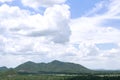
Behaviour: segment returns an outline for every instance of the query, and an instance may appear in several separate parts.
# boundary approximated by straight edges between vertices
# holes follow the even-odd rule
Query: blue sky
[[[120,5],[120,1],[118,0],[0,0],[0,55],[0,66],[15,67],[20,64],[27,61],[42,62],[49,62],[53,60],[58,60],[68,62],[72,62],[80,64],[91,69],[111,69],[113,70],[120,69],[120,60],[119,62],[120,56],[120,37],[119,39],[120,33],[120,10],[119,12]]]
[[[68,0],[67,2],[66,0],[66,5],[67,3],[70,7],[71,14],[71,18],[77,18],[85,14],[93,8],[95,7],[95,5],[101,1],[103,0],[93,0],[95,1],[87,0],[78,0],[72,1],[74,0]],[[23,9],[28,9],[32,11],[39,12],[39,11],[35,11],[35,10],[29,7],[27,7],[23,5],[22,6],[21,0],[16,0],[18,1],[14,0],[12,3],[6,2],[6,4],[13,6],[18,6]],[[41,8],[40,7],[40,12],[41,10],[42,9],[42,11],[46,10],[43,8]]]
[[[70,7],[71,13],[71,17],[73,18],[77,18],[85,14],[93,8],[96,6],[94,5],[101,1],[103,0],[69,0],[66,2],[71,8]]]

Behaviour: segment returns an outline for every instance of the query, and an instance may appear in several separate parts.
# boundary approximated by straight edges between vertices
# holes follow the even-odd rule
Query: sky
[[[54,60],[58,60],[66,62],[71,62],[83,65],[84,66],[91,69],[101,69],[120,70],[120,15],[120,0],[0,0],[0,66],[15,67],[22,63],[26,62],[27,61],[32,61],[37,63],[44,62],[50,62]]]

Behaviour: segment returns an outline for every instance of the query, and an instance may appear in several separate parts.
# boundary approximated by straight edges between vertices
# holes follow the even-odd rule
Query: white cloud
[[[83,16],[79,18],[75,19],[71,19],[71,23],[70,20],[70,15],[69,6],[65,4],[64,4],[66,0],[35,0],[37,1],[29,0],[22,0],[22,3],[26,6],[34,8],[45,7],[46,7],[45,11],[42,16],[41,14],[32,12],[28,10],[21,9],[20,7],[16,6],[10,6],[6,4],[2,4],[0,7],[0,59],[1,59],[0,63],[2,63],[0,66],[5,65],[10,67],[11,66],[15,66],[23,62],[31,60],[31,61],[40,62],[40,61],[47,62],[56,59],[63,61],[67,61],[72,62],[79,63],[86,66],[90,68],[106,68],[109,66],[110,69],[114,69],[119,68],[117,63],[119,62],[120,44],[120,30],[112,26],[103,25],[103,22],[108,20],[106,19],[120,19],[120,14],[119,10],[120,6],[119,0],[112,0],[104,2],[104,1],[94,8],[87,16]],[[108,43],[113,43],[118,45],[118,47],[110,50],[102,50],[97,47],[96,44],[101,44]],[[106,11],[101,14],[97,14],[102,8],[106,8]],[[116,67],[115,67],[109,64],[116,62],[115,63]],[[104,3],[109,3],[107,7]],[[92,12],[94,15],[91,16]],[[9,60],[9,64],[7,64],[8,62]],[[70,43],[69,41],[70,38]]]
[[[80,42],[81,43],[85,45],[80,47],[82,47],[82,50],[79,49],[79,53],[86,55],[79,59],[78,57],[74,62],[78,61],[78,63],[80,63],[86,66],[89,66],[89,68],[95,68],[99,69],[101,68],[108,69],[108,65],[109,67],[109,69],[116,69],[120,68],[120,67],[118,67],[119,58],[120,58],[119,56],[120,54],[119,47],[111,50],[105,51],[107,50],[98,50],[100,49],[96,46],[93,46],[98,43],[100,44],[103,43],[109,43],[118,44],[119,46],[120,41],[120,37],[119,39],[120,34],[120,30],[113,25],[109,26],[102,24],[106,21],[110,19],[116,19],[120,20],[120,14],[119,10],[120,6],[120,1],[118,0],[109,0],[111,1],[106,1],[101,3],[97,6],[91,11],[86,15],[76,19],[71,20],[71,25],[70,23],[71,28],[72,36],[71,34],[70,42],[74,44],[79,43],[81,46]],[[99,15],[99,11],[103,9],[104,8],[106,8],[105,12],[104,12],[100,14]],[[112,63],[114,63],[114,61],[116,66],[109,65]],[[107,5],[107,7],[105,3],[109,3]],[[91,56],[92,54],[95,56]],[[95,54],[92,53],[96,52],[95,53]],[[82,61],[79,61],[80,59]],[[90,52],[90,56],[89,53],[89,52]],[[93,66],[96,65],[95,67]],[[86,45],[85,43],[86,41]],[[92,45],[89,45],[90,44]]]
[[[29,11],[25,10],[22,10],[18,7],[11,7],[7,5],[3,5],[0,7],[0,11],[1,15],[0,13],[1,18],[0,22],[1,28],[5,30],[4,35],[8,34],[8,32],[10,37],[13,36],[13,37],[17,36],[17,37],[21,35],[21,36],[36,37],[46,37],[46,39],[50,40],[56,43],[64,43],[69,41],[69,37],[71,33],[69,27],[68,22],[69,24],[70,16],[69,7],[66,5],[56,5],[52,7],[47,8],[43,16],[39,14],[36,14],[32,15]],[[59,38],[64,37],[61,39]]]
[[[66,2],[66,0],[22,0],[23,5],[37,9],[37,8],[42,7],[48,7],[52,6],[56,4],[61,4]]]
[[[71,32],[68,24],[70,19],[70,13],[68,9],[70,8],[66,5],[64,5],[58,6],[60,5],[55,5],[52,7],[47,8],[44,14],[43,18],[41,18],[42,20],[41,19],[42,23],[36,26],[38,27],[33,31],[28,34],[28,36],[38,37],[41,36],[46,36],[51,38],[54,42],[59,43],[63,43],[69,41],[69,37],[71,34]],[[38,29],[42,29],[39,27],[40,25],[45,28],[46,28],[46,29],[42,31]],[[36,21],[34,22],[37,24],[38,24]],[[39,20],[40,20],[39,16],[38,19]],[[30,19],[33,20],[33,19],[34,18]],[[63,37],[62,39],[60,38]]]
[[[115,15],[113,16],[118,16],[116,15],[120,16],[120,15],[117,14],[120,14],[119,7],[120,9],[120,1],[118,0],[110,0],[110,3],[107,8],[108,8],[108,10],[107,14],[111,15],[111,16]]]
[[[52,55],[56,55],[56,52],[60,52],[59,53],[57,53],[56,59],[58,59],[61,55],[65,54],[64,52],[66,48],[67,47],[63,47],[63,42],[65,45],[68,41],[69,43],[69,38],[71,34],[71,32],[69,26],[70,14],[69,10],[69,6],[62,4],[64,5],[55,5],[51,7],[46,8],[44,15],[38,14],[33,14],[28,10],[21,9],[17,6],[10,6],[6,4],[4,4],[0,6],[0,47],[1,54],[0,52],[1,57],[1,61],[2,65],[0,65],[0,66],[4,65],[11,66],[15,66],[19,64],[20,63],[30,60],[36,61],[40,59],[30,58],[33,56],[38,57],[36,58],[41,57],[41,60],[46,60],[42,57],[44,57],[50,60],[54,58],[52,57],[56,57]],[[6,60],[10,61],[10,64],[5,64]],[[12,63],[13,58],[17,60],[16,63],[14,60]],[[26,59],[26,61],[24,57],[28,58]],[[61,54],[60,50],[61,51],[63,52]],[[16,59],[19,58],[20,58],[20,60]],[[23,57],[23,58],[21,57],[22,55]],[[56,51],[55,50],[56,48]]]
[[[4,3],[5,2],[12,2],[14,0],[0,0],[0,2]]]
[[[102,2],[98,4],[98,6],[96,5],[95,9],[94,7],[92,13],[90,11],[90,14],[92,14],[94,15],[87,17],[89,16],[83,16],[77,19],[72,20],[71,23],[72,36],[71,37],[71,42],[73,42],[85,40],[91,41],[91,40],[95,43],[101,43],[108,42],[119,43],[120,39],[118,36],[120,36],[120,30],[115,28],[115,26],[110,26],[104,25],[104,21],[105,22],[110,19],[116,19],[120,20],[120,15],[118,14],[120,14],[119,10],[120,6],[119,0],[110,0],[106,1],[102,1]],[[107,9],[103,14],[93,14],[94,13],[97,11],[100,11],[101,7],[102,9],[103,7]],[[105,3],[109,3],[107,5],[107,7]],[[89,14],[89,12],[87,13]]]
[[[22,56],[8,55],[0,55],[0,60],[1,58],[0,63],[1,63],[0,66],[4,66],[11,67],[11,63],[13,67],[14,67],[21,63],[22,61],[23,63],[23,60],[27,61],[27,58],[26,58]]]

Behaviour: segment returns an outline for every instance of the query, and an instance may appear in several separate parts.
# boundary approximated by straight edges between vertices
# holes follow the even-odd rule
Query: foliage
[[[76,75],[77,76],[73,75],[19,75],[11,76],[13,75],[9,76],[3,76],[5,77],[1,76],[0,75],[0,80],[120,80],[120,76],[101,76],[103,77],[99,76],[87,75],[78,75],[80,76]]]
[[[62,62],[55,60],[55,61],[48,63],[39,63],[29,62],[31,61],[22,64],[15,68],[17,71],[21,72],[36,73],[86,73],[92,71],[86,68],[81,65],[72,63]]]
[[[78,64],[62,62],[58,61],[55,60],[55,61],[48,63],[39,63],[29,62],[31,61],[22,64],[17,67],[13,69],[7,69],[4,67],[1,68],[0,75],[0,80],[120,80],[120,71],[96,71],[90,70]]]
[[[54,74],[56,73],[52,74],[19,74],[16,70],[12,69],[7,70],[9,71],[1,72],[0,75],[0,80],[120,80],[120,74],[118,73],[108,73],[106,72],[102,73],[104,72],[90,73],[76,74]]]

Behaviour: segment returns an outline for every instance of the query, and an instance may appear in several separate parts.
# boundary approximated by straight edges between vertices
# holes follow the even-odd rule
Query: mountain
[[[0,67],[0,71],[7,71],[9,69],[6,67]]]
[[[67,62],[63,62],[55,60],[53,61],[49,63],[36,63],[29,61],[22,64],[15,68],[15,70],[20,71],[18,72],[22,72],[37,73],[86,73],[92,71],[79,64],[76,64]]]

